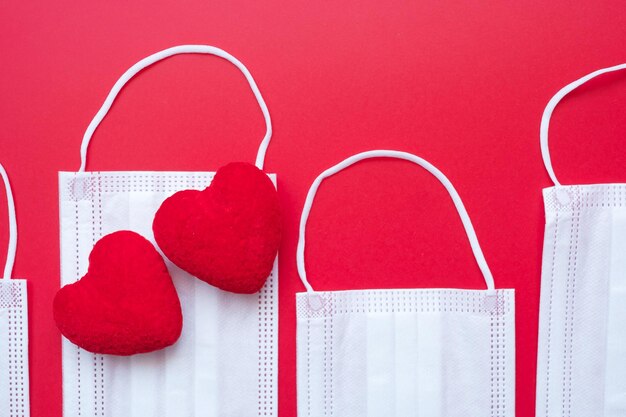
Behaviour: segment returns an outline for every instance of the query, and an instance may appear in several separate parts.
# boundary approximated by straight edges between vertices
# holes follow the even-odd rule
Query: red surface
[[[12,177],[21,231],[15,275],[29,278],[32,416],[61,417],[61,373],[60,336],[52,320],[51,301],[59,285],[59,256],[57,170],[78,170],[81,135],[117,77],[138,59],[163,48],[182,43],[209,43],[230,51],[249,66],[267,100],[276,130],[268,155],[266,169],[279,173],[279,192],[284,213],[285,238],[280,257],[280,416],[290,417],[296,414],[294,292],[303,290],[294,268],[298,218],[308,186],[318,173],[352,153],[374,148],[393,148],[414,152],[430,160],[447,174],[463,197],[499,287],[517,288],[517,410],[520,417],[534,416],[534,379],[541,250],[544,217],[540,190],[550,184],[541,162],[538,134],[541,113],[548,99],[563,85],[593,70],[625,61],[626,14],[623,1],[524,1],[520,2],[400,1],[389,4],[374,0],[294,2],[243,1],[123,2],[107,5],[101,2],[20,2],[13,0],[0,2],[0,157]],[[404,162],[376,161],[360,165],[329,181],[321,188],[309,222],[307,256],[311,283],[319,289],[432,286],[482,287],[482,283],[458,219],[441,186],[424,172]],[[213,170],[232,160],[253,160],[264,130],[261,114],[240,73],[220,59],[184,55],[150,68],[128,86],[94,137],[88,170]],[[571,96],[555,112],[551,141],[556,172],[564,183],[625,181],[626,74],[614,74],[595,81]],[[0,223],[0,245],[6,243],[6,224]]]
[[[272,270],[281,241],[281,224],[280,207],[276,188],[268,176],[254,165],[246,162],[233,162],[219,168],[209,186],[202,190],[181,190],[165,199],[155,214],[152,225],[155,241],[166,257],[176,265],[196,277],[218,288],[236,293],[254,294],[261,290]]]

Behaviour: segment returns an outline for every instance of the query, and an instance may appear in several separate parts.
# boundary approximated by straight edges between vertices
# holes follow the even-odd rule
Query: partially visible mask
[[[260,292],[247,295],[224,292],[191,276],[171,263],[166,262],[181,301],[184,320],[182,335],[174,345],[159,351],[127,357],[110,356],[90,353],[63,339],[63,407],[65,416],[150,417],[182,417],[203,416],[212,417],[275,416],[277,412],[277,382],[278,282],[276,262],[269,278]],[[271,135],[271,124],[265,104],[252,77],[239,61],[222,50],[205,45],[188,45],[171,48],[146,58],[131,68],[120,80],[89,128],[81,149],[82,162],[80,172],[61,172],[59,176],[61,229],[61,265],[62,285],[74,282],[85,274],[93,245],[103,236],[119,230],[131,230],[154,242],[152,223],[156,210],[167,197],[182,189],[203,189],[213,180],[213,172],[85,172],[88,142],[93,132],[126,81],[143,68],[169,56],[184,53],[196,53],[216,55],[233,63],[244,72],[266,117],[267,133],[256,162],[263,163],[264,154]]]
[[[4,168],[0,163],[0,173],[4,182],[8,204],[9,222],[9,247],[3,276],[0,280],[0,415],[26,417],[30,416],[29,395],[28,336],[27,296],[26,279],[11,279],[17,244],[17,229],[15,208],[9,180]]]
[[[548,133],[550,118],[559,101],[571,91],[598,75],[626,68],[624,64],[596,71],[564,87],[549,102],[542,117],[540,137],[543,160],[554,186],[543,190],[546,218],[542,270],[539,324],[536,417],[622,417],[626,415],[626,184],[561,185],[553,170],[548,147]]]
[[[515,412],[515,312],[514,289],[495,289],[493,278],[482,253],[468,215],[454,187],[438,169],[423,159],[409,153],[394,151],[371,151],[355,155],[327,170],[317,177],[308,193],[301,218],[297,257],[299,275],[308,292],[296,294],[297,316],[297,367],[298,417],[324,417],[328,416],[357,417],[369,416],[428,417],[512,417]],[[460,215],[476,259],[485,279],[487,290],[468,290],[447,288],[354,290],[346,291],[315,291],[307,279],[304,260],[306,222],[318,187],[324,179],[362,160],[377,157],[396,158],[413,162],[433,174],[447,189]]]

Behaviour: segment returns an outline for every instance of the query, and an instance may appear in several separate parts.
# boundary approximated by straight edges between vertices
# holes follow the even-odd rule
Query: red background
[[[517,288],[517,412],[520,417],[534,416],[536,343],[543,222],[541,188],[551,185],[541,162],[538,133],[541,113],[549,98],[562,86],[593,70],[626,61],[626,8],[623,1],[398,1],[391,3],[369,0],[290,2],[249,1],[113,2],[25,2],[12,0],[0,2],[0,159],[11,175],[17,206],[20,237],[14,276],[29,278],[31,405],[32,416],[61,417],[61,369],[60,336],[51,319],[51,301],[59,285],[59,243],[57,170],[78,170],[80,141],[85,128],[119,75],[136,61],[157,50],[183,43],[207,43],[226,49],[247,64],[265,96],[274,121],[275,134],[267,155],[266,169],[278,173],[286,234],[280,257],[280,343],[279,414],[284,417],[296,415],[294,292],[303,290],[294,268],[297,225],[306,190],[318,172],[354,153],[381,147],[413,152],[431,161],[449,176],[463,198],[499,287]],[[399,160],[362,163],[323,184],[309,222],[307,259],[310,279],[316,289],[446,286],[480,288],[484,287],[455,211],[440,184],[421,169]],[[203,56],[181,56],[152,67],[129,84],[94,137],[88,165],[89,170],[214,170],[233,159],[253,162],[263,131],[262,117],[240,73],[220,59]],[[556,172],[563,183],[625,182],[626,74],[613,74],[594,81],[570,96],[555,112],[551,145]],[[6,247],[6,208],[1,197],[0,246]]]

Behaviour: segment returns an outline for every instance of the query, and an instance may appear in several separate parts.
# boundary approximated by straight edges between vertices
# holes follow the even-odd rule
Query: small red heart
[[[78,282],[64,286],[58,291],[53,301],[53,313],[57,326],[63,335],[73,343],[90,352],[119,355],[129,355],[157,350],[173,344],[181,334],[182,326],[181,306],[173,283],[163,259],[150,242],[136,233],[128,231],[120,231],[105,236],[98,241],[90,254],[88,272]]]
[[[254,293],[260,290],[271,272],[281,239],[280,211],[275,187],[266,174],[251,164],[239,162],[228,164],[217,171],[209,187],[201,191],[186,190],[175,193],[164,201],[155,215],[153,226],[155,240],[165,255],[177,266],[200,279],[223,290],[238,293]]]

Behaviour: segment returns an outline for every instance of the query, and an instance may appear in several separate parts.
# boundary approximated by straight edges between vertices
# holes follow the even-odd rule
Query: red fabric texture
[[[271,272],[281,239],[280,214],[276,189],[265,173],[249,163],[235,162],[224,166],[217,171],[211,185],[202,191],[186,190],[176,193],[164,201],[154,217],[153,228],[155,239],[164,254],[177,266],[204,281],[223,290],[238,293],[254,293],[260,290]]]
[[[163,259],[150,242],[136,233],[128,231],[120,231],[105,236],[96,243],[90,255],[88,272],[81,280],[63,287],[56,294],[53,305],[54,320],[62,334],[73,343],[91,352],[104,354],[129,355],[157,350],[173,344],[179,338],[182,328],[182,311],[176,291]]]

